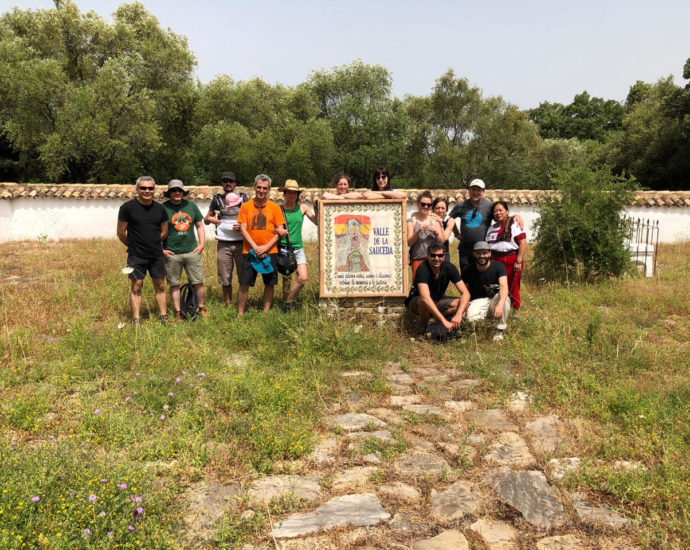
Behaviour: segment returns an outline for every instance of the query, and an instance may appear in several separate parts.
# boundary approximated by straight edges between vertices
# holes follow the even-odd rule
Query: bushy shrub
[[[534,275],[552,280],[570,280],[590,281],[603,276],[619,276],[626,268],[631,257],[625,246],[628,225],[622,214],[625,206],[631,201],[636,185],[634,181],[611,175],[606,169],[591,170],[584,168],[573,168],[557,173],[552,183],[553,192],[547,195],[539,207],[540,217],[535,224],[537,239],[534,260]]]

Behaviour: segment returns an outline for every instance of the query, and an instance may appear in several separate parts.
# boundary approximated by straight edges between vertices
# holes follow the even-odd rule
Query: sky
[[[313,71],[345,64],[357,59],[386,67],[392,74],[395,96],[430,94],[436,80],[449,69],[483,90],[484,97],[499,95],[522,109],[533,108],[545,101],[569,104],[575,95],[585,90],[593,96],[624,101],[630,86],[638,80],[650,82],[673,75],[677,84],[684,84],[682,77],[683,65],[690,56],[690,2],[686,0],[454,0],[351,0],[347,1],[269,0],[258,2],[236,0],[143,0],[145,7],[158,18],[162,26],[186,37],[198,61],[197,76],[204,83],[223,73],[239,81],[259,77],[268,82],[292,86],[305,81]],[[124,0],[76,0],[81,12],[94,10],[106,20]],[[15,6],[25,9],[53,8],[52,0],[0,0],[2,14]]]

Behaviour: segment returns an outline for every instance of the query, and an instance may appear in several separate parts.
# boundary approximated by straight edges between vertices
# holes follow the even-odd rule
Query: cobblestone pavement
[[[604,549],[631,550],[635,525],[611,505],[603,495],[592,493],[569,493],[561,484],[568,471],[581,469],[576,432],[567,419],[537,413],[532,409],[528,392],[517,392],[501,407],[495,406],[496,395],[476,379],[452,367],[435,365],[404,370],[399,364],[388,364],[383,375],[390,393],[372,393],[365,390],[370,373],[352,371],[341,374],[345,390],[343,401],[329,404],[328,428],[310,456],[299,461],[276,464],[277,474],[247,483],[243,490],[246,497],[228,505],[243,506],[243,513],[250,515],[275,497],[286,496],[299,504],[296,511],[272,518],[270,530],[243,549],[328,549],[501,550],[524,549],[555,550]],[[217,510],[208,513],[217,518]]]

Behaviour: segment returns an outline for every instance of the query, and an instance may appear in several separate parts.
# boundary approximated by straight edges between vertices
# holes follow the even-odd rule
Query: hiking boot
[[[161,324],[165,326],[167,326],[169,323],[169,319],[167,315],[161,315],[159,319]]]
[[[493,342],[500,342],[504,340],[504,337],[503,330],[497,330],[493,338]]]
[[[185,317],[183,316],[181,311],[177,310],[179,311],[175,311],[175,318],[179,321],[185,321]]]
[[[200,315],[205,318],[210,318],[210,315],[207,310],[205,306],[199,306],[197,310],[197,314]]]

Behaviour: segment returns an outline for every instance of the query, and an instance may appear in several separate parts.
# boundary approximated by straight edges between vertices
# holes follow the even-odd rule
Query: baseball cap
[[[228,179],[236,182],[237,180],[234,172],[230,171],[224,171],[226,172],[222,172],[220,180]]]
[[[470,187],[476,186],[481,188],[484,189],[486,188],[484,181],[480,179],[475,179],[471,181],[468,187],[472,188]]]

